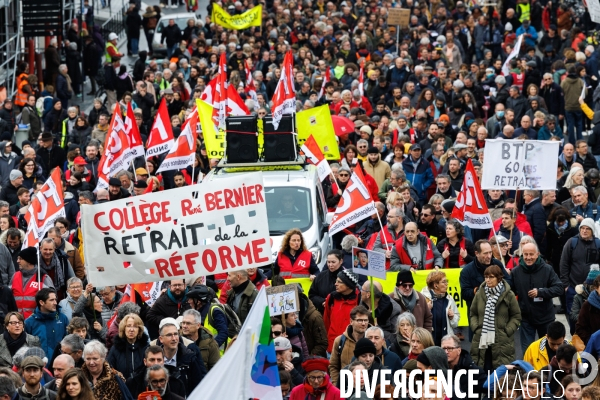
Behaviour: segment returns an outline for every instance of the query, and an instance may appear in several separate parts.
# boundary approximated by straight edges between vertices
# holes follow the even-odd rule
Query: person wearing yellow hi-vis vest
[[[62,122],[62,128],[61,133],[58,139],[58,143],[61,148],[66,149],[68,144],[68,137],[75,125],[78,117],[77,112],[77,107],[69,107],[67,111],[68,118],[64,119]]]
[[[122,58],[123,54],[119,52],[117,46],[118,36],[116,33],[112,32],[109,35],[108,40],[106,44],[105,50],[105,58],[107,63],[111,63],[113,57],[117,57]]]
[[[529,1],[527,0],[519,0],[516,7],[517,15],[519,19],[519,22],[523,23],[523,21],[528,20],[530,20],[531,7]]]
[[[192,308],[200,312],[202,320],[202,325],[212,333],[217,343],[220,347],[228,340],[228,319],[220,304],[214,303],[212,299],[216,299],[216,295],[212,288],[204,285],[195,285],[187,294],[188,302]]]

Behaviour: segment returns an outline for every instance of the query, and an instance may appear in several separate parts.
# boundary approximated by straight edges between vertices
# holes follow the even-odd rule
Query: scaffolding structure
[[[17,62],[21,59],[23,50],[23,41],[21,25],[21,18],[22,14],[21,1],[17,0],[0,0],[0,86],[6,89],[7,96],[12,97],[16,90],[15,85]]]

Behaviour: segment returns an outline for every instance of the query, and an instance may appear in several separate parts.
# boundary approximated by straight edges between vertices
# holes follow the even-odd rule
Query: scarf
[[[55,273],[54,282],[55,287],[59,289],[63,288],[65,285],[65,272],[63,269],[59,259],[55,251],[53,255],[52,260],[48,266],[41,268],[46,271],[50,271],[50,270],[54,269]],[[42,261],[44,260],[39,260]]]
[[[416,304],[417,298],[415,291],[413,290],[411,297],[407,297],[403,296],[397,287],[394,290],[397,299],[401,301],[401,306],[406,310],[412,312]]]
[[[307,379],[304,380],[303,385],[305,391],[309,396],[305,397],[305,399],[307,399],[312,400],[313,398],[317,400],[320,400],[322,395],[326,392],[329,382],[327,376],[323,381],[322,385],[315,389],[312,385],[309,384]]]
[[[26,344],[27,335],[25,331],[24,331],[14,340],[7,330],[3,334],[7,347],[10,353],[11,357],[14,356],[17,351]]]
[[[568,220],[564,220],[566,221],[561,225],[559,225],[555,220],[554,225],[555,229],[558,234],[560,235],[566,231],[569,226],[569,222]]]
[[[89,298],[87,303],[83,310],[83,313],[89,324],[93,328],[94,322],[99,322],[104,327],[102,316],[100,312],[95,311],[94,306],[94,299],[97,295],[92,294]]]
[[[536,272],[539,268],[539,266],[541,262],[541,257],[538,256],[538,258],[535,263],[531,266],[528,266],[525,262],[522,256],[519,257],[518,265],[523,269],[525,273],[530,274]]]
[[[600,296],[596,290],[591,290],[587,300],[592,306],[598,309],[600,309]]]
[[[496,287],[492,288],[485,286],[484,289],[487,297],[484,316],[483,326],[479,346],[480,349],[487,349],[488,346],[495,343],[495,310],[496,304],[500,296],[504,291],[504,283],[500,282]]]

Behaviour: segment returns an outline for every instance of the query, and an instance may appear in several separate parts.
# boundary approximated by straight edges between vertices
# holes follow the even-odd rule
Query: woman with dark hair
[[[40,341],[38,337],[27,334],[24,329],[24,318],[21,313],[14,311],[8,313],[4,319],[4,333],[0,335],[0,367],[13,367],[13,357],[20,348],[24,346],[31,347],[41,347]]]
[[[446,225],[446,237],[437,243],[437,247],[444,260],[444,268],[459,268],[472,261],[475,255],[473,244],[470,239],[466,238],[464,234],[464,227],[455,219],[450,219]]]
[[[428,88],[425,88],[421,93],[418,98],[417,103],[417,109],[421,109],[426,110],[432,105],[435,99],[435,95],[434,91]]]
[[[75,122],[74,126],[69,135],[68,140],[69,145],[73,144],[78,145],[82,153],[85,153],[85,148],[90,141],[92,128],[84,116],[78,116]]]
[[[45,178],[42,173],[42,169],[38,167],[38,166],[34,158],[24,158],[20,163],[18,169],[22,172],[23,176],[23,181],[22,186],[26,187],[32,191],[35,187],[35,183],[39,181],[44,182]]]
[[[341,165],[350,168],[353,164],[353,159],[357,158],[359,153],[357,147],[354,145],[347,145],[344,150],[341,162]]]
[[[88,182],[86,182],[82,173],[78,172],[75,172],[70,175],[66,191],[73,194],[77,199],[79,195],[79,192],[84,191],[89,191],[90,189]]]
[[[3,215],[1,216],[0,217],[0,234],[5,232],[6,231],[10,228],[14,228],[17,226],[16,225],[13,218],[9,215]]]
[[[501,365],[510,364],[515,358],[515,351],[514,336],[521,322],[521,312],[516,298],[510,287],[504,278],[504,274],[499,266],[493,264],[484,271],[484,281],[479,287],[476,293],[470,309],[470,327],[474,333],[471,346],[471,355],[475,363],[486,371],[491,372]]]
[[[320,313],[323,314],[325,300],[328,295],[335,290],[335,284],[339,271],[343,269],[344,255],[341,250],[333,249],[327,255],[327,262],[326,260],[327,271],[323,270],[314,280],[311,285],[308,295],[309,298]]]
[[[62,400],[96,400],[88,381],[81,369],[77,368],[71,368],[62,376],[62,383],[57,393],[57,399]]]
[[[301,230],[294,228],[285,233],[283,238],[280,250],[274,264],[274,271],[275,275],[280,275],[286,279],[292,278],[309,277],[312,282],[319,273],[319,269],[310,251],[308,251]]]

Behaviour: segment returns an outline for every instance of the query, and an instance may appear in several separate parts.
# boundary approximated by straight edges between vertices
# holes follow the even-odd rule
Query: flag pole
[[[133,158],[130,162],[131,167],[133,172],[134,178],[134,182],[138,183],[137,182],[137,176],[135,172],[135,168],[133,162]]]
[[[499,247],[498,237],[496,233],[494,228],[492,226],[492,231],[496,240],[496,245],[498,248],[498,249],[500,256],[500,260],[504,268],[504,269],[508,271],[506,268],[506,266],[502,253],[500,245]],[[487,213],[490,218],[491,221],[491,214]],[[492,223],[493,225],[493,220]]]
[[[382,232],[384,228],[380,217],[379,214],[376,209],[376,213],[381,229]],[[387,241],[386,235],[380,235],[380,236],[385,244],[387,249],[389,245]]]
[[[373,277],[371,276],[369,276],[370,286],[370,296],[371,308],[371,312],[374,323],[374,325],[377,325],[377,321],[375,315],[374,295],[374,286]]]
[[[41,270],[40,251],[39,244],[38,242],[37,249],[37,256],[38,268],[37,275],[38,287],[40,287],[41,277]]]

